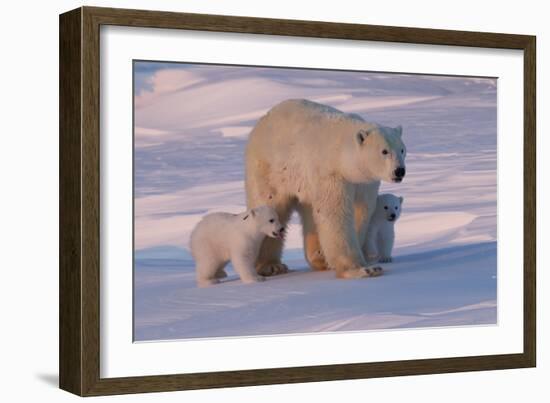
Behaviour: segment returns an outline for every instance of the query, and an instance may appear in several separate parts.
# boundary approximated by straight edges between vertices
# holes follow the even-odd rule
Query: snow
[[[494,79],[393,74],[167,64],[136,62],[135,220],[134,337],[136,341],[346,331],[360,331],[403,328],[486,325],[497,323],[496,202],[496,83]],[[336,280],[333,272],[311,272],[303,259],[300,220],[292,217],[283,258],[293,271],[257,284],[243,285],[229,266],[229,278],[212,288],[200,289],[195,286],[194,263],[188,251],[190,231],[205,213],[217,211],[239,212],[245,209],[244,180],[244,150],[248,134],[259,117],[275,104],[290,97],[311,99],[379,123],[392,126],[402,125],[408,149],[406,178],[402,184],[383,184],[381,191],[404,196],[403,213],[396,227],[397,237],[393,263],[384,265],[386,274],[376,279]]]
[[[247,138],[249,133],[252,129],[252,127],[248,126],[230,126],[226,127],[222,127],[218,129],[214,130],[221,133],[223,137],[234,137]]]

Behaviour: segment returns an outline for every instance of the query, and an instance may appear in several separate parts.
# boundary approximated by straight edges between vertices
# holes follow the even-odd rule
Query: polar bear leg
[[[217,259],[213,257],[209,256],[202,256],[196,258],[196,279],[198,287],[206,287],[215,284],[219,283],[219,277],[218,273],[221,271],[225,273],[224,268],[227,262],[221,262]]]
[[[381,262],[392,262],[392,253],[394,242],[394,230],[393,226],[388,226],[384,231],[380,231],[378,239],[378,243],[380,259],[378,260]]]
[[[380,182],[376,181],[368,184],[357,185],[354,209],[355,207],[355,220],[359,243],[363,254],[365,258],[369,258],[367,251],[367,237],[370,223],[375,210],[380,186]]]
[[[367,233],[365,245],[364,250],[364,254],[367,259],[370,260],[378,259],[379,256],[378,243],[379,232],[375,228],[371,228]]]
[[[328,270],[329,268],[323,255],[314,219],[311,205],[301,205],[298,209],[301,218],[303,230],[303,235],[304,253],[306,260],[312,269],[319,271]]]
[[[270,276],[280,274],[288,273],[288,268],[285,264],[281,262],[282,253],[284,244],[283,240],[266,237],[262,243],[256,263],[256,269],[258,274],[264,276]],[[293,207],[293,203],[287,199],[271,204],[277,213],[281,224],[285,229],[292,213]]]
[[[354,206],[354,216],[355,226],[357,234],[359,244],[363,253],[365,252],[363,246],[366,240],[366,236],[367,232],[369,218],[367,205],[356,199]]]
[[[346,186],[352,186],[335,181],[330,186],[331,192],[318,199],[323,201],[322,205],[314,205],[313,208],[319,233],[319,237],[323,253],[329,267],[335,269],[339,278],[356,278],[381,275],[381,267],[368,267],[360,249],[354,222],[354,215],[353,200],[345,195],[350,193]]]
[[[291,215],[293,206],[288,197],[282,197],[278,195],[276,189],[269,184],[270,173],[271,175],[269,164],[263,161],[256,160],[247,154],[246,179],[245,183],[248,208],[254,208],[263,205],[267,205],[274,208],[277,212],[280,223],[285,227]],[[263,276],[269,276],[288,272],[288,267],[281,262],[283,246],[283,241],[278,239],[268,238],[266,237],[262,243],[256,263],[256,267],[257,273]]]
[[[233,256],[231,261],[235,270],[239,276],[242,282],[246,284],[265,280],[265,278],[258,275],[254,266],[254,261],[247,256]]]

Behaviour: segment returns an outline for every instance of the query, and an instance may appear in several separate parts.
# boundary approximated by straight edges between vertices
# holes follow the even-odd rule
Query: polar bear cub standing
[[[218,283],[219,279],[227,276],[224,268],[230,260],[234,267],[244,284],[259,281],[264,278],[258,276],[255,269],[255,263],[262,242],[266,236],[282,239],[284,235],[284,228],[280,223],[275,210],[267,206],[260,206],[240,214],[220,213],[207,214],[196,226],[191,235],[191,251],[196,263],[196,277],[198,286],[202,287]]]
[[[382,194],[377,197],[376,208],[368,226],[366,241],[366,257],[370,260],[377,260],[380,262],[392,262],[392,252],[395,236],[394,224],[400,217],[402,207],[403,197],[398,197],[392,194]]]

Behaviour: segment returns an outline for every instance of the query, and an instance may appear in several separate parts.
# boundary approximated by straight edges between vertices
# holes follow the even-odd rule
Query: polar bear
[[[269,205],[275,209],[284,227],[295,209],[300,214],[303,228],[305,258],[314,270],[335,269],[338,278],[356,278],[380,275],[382,268],[368,265],[361,250],[361,242],[365,237],[369,219],[376,203],[380,181],[401,182],[405,175],[406,148],[402,140],[402,127],[391,128],[367,122],[355,114],[346,114],[332,107],[305,100],[287,100],[275,106],[260,119],[250,134],[246,150],[246,174],[245,181],[248,207],[253,208],[260,205]],[[281,261],[283,239],[264,239],[256,265],[258,273],[265,276],[287,272],[287,267]]]
[[[192,232],[190,240],[191,252],[196,264],[196,278],[198,286],[202,287],[218,283],[220,279],[227,276],[224,268],[230,260],[234,267],[244,284],[259,281],[264,279],[257,275],[254,265],[257,258],[261,243],[266,236],[281,240],[284,236],[284,227],[280,224],[277,214],[273,208],[266,206],[260,206],[239,214],[233,214],[220,212],[206,215],[196,226]]]
[[[382,194],[378,196],[375,210],[368,226],[367,235],[363,248],[363,250],[368,260],[376,260],[379,262],[392,262],[392,253],[395,237],[395,232],[394,227],[401,214],[404,197],[398,197],[392,194]]]

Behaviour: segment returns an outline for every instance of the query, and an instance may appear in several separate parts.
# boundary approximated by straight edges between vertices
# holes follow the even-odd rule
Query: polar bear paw
[[[260,282],[262,282],[266,280],[266,278],[262,276],[258,275],[257,276],[247,277],[243,278],[242,281],[245,284],[250,284]]]
[[[378,266],[371,266],[367,267],[362,267],[358,270],[364,274],[360,277],[377,277],[383,274],[383,271],[382,267]]]
[[[257,271],[259,275],[268,277],[271,276],[288,273],[289,269],[288,268],[285,264],[281,263],[269,263],[261,266]]]
[[[338,277],[349,279],[363,278],[368,277],[377,277],[383,274],[383,270],[382,267],[376,266],[371,266],[367,267],[361,267],[354,269],[350,269],[338,274]]]
[[[197,284],[199,288],[204,288],[209,287],[216,284],[220,283],[219,279],[215,278],[211,279],[201,279],[197,280]]]

